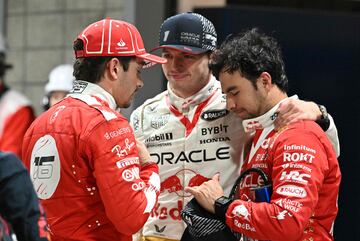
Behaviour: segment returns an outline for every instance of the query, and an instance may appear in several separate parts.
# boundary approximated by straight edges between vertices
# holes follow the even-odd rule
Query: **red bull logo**
[[[186,186],[192,187],[201,185],[204,182],[210,180],[210,178],[203,176],[200,174],[190,169],[183,169],[179,171],[174,175],[168,177],[162,182],[161,183],[161,192],[175,193],[180,197],[188,197],[192,195],[183,191]]]
[[[174,175],[167,178],[161,183],[161,191],[162,193],[165,189],[166,190],[170,193],[178,191],[183,190],[183,186],[181,184],[179,177],[178,177]]]
[[[188,185],[189,187],[198,186],[202,184],[202,183],[207,181],[210,180],[209,178],[205,177],[200,174],[196,174],[195,176],[191,178]]]

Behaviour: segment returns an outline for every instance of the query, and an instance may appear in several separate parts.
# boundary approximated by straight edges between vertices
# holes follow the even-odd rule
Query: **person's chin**
[[[244,120],[254,118],[245,111],[239,111],[241,112],[236,112],[236,114],[240,119]]]
[[[127,103],[123,104],[122,108],[127,108],[131,106],[132,100],[128,101]]]

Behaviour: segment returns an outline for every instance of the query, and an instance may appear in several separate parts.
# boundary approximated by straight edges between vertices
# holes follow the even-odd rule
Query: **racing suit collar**
[[[211,96],[216,90],[216,89],[221,88],[219,83],[213,75],[211,75],[210,80],[201,90],[192,96],[189,97],[184,99],[178,96],[172,91],[168,82],[167,86],[168,94],[170,101],[171,104],[175,107],[181,112],[187,112],[190,106],[195,106],[201,103]]]
[[[289,98],[295,99],[299,99],[298,98],[297,94],[292,96],[284,99],[279,102],[267,112],[264,114],[258,117],[250,119],[243,120],[242,124],[245,130],[245,132],[252,132],[256,130],[257,129],[263,129],[275,125],[273,124],[276,119],[278,113],[277,110],[280,104],[281,103],[285,100]]]
[[[100,102],[104,102],[113,110],[118,110],[117,107],[115,100],[111,94],[101,87],[99,85],[95,84],[85,81],[79,80],[75,80],[74,83],[73,88],[68,95],[68,96],[79,99],[83,99],[84,98],[80,98],[85,95],[93,97],[91,102],[98,102],[102,105],[104,104]],[[95,104],[93,103],[87,103],[90,104]],[[85,99],[89,100],[88,98]],[[87,102],[89,101],[84,101]]]

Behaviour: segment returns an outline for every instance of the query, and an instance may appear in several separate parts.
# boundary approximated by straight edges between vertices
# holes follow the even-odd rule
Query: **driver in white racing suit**
[[[145,143],[153,159],[158,164],[161,181],[161,192],[158,201],[140,234],[142,241],[169,241],[180,240],[186,226],[181,219],[180,212],[192,196],[183,189],[188,186],[197,186],[210,179],[215,173],[220,173],[220,182],[227,195],[240,172],[242,147],[246,138],[241,122],[233,113],[229,113],[226,109],[226,98],[222,93],[220,84],[211,73],[208,67],[209,55],[215,50],[217,37],[213,24],[200,14],[192,13],[184,13],[176,15],[165,20],[160,29],[160,47],[163,51],[162,56],[169,61],[161,66],[168,81],[167,90],[148,100],[133,112],[130,120],[136,136]],[[294,116],[316,120],[322,115],[316,103],[293,100],[281,107],[278,120],[281,120],[281,114],[289,110],[298,113]],[[330,117],[327,133],[330,137],[336,150],[339,151],[336,127]]]

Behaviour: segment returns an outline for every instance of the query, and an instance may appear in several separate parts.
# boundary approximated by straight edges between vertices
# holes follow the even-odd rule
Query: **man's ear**
[[[111,80],[117,80],[119,72],[119,71],[123,71],[122,70],[121,62],[116,58],[112,58],[107,64],[106,69],[107,67],[107,71]]]
[[[260,86],[266,90],[269,91],[272,86],[272,80],[271,75],[267,72],[262,72],[259,77],[258,80],[257,84],[260,85],[257,87],[261,87]]]

